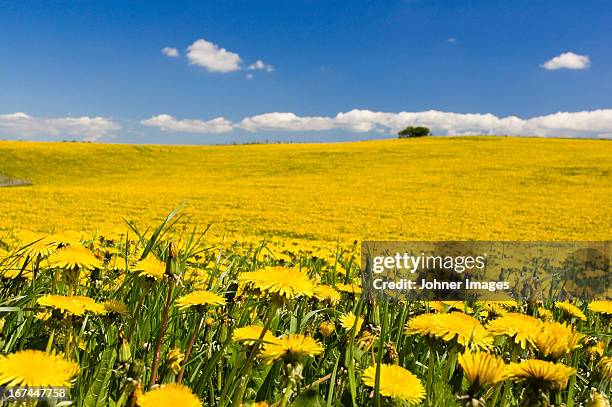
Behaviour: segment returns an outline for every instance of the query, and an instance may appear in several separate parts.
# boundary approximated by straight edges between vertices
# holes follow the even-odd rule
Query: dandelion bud
[[[224,342],[227,340],[228,334],[228,325],[224,323],[224,324],[221,325],[219,331],[219,340],[220,342]]]
[[[178,248],[174,242],[170,242],[168,248],[168,254],[171,259],[176,259],[178,256]]]
[[[143,376],[145,369],[144,363],[139,359],[135,359],[130,365],[128,372],[128,376],[133,379],[137,381],[141,380]]]
[[[335,325],[333,322],[329,321],[323,321],[319,326],[318,330],[324,337],[328,337],[333,334],[333,333],[335,329]]]
[[[120,363],[127,363],[131,358],[131,347],[127,339],[122,338],[119,350],[118,359]]]
[[[385,346],[386,351],[384,355],[384,362],[387,363],[392,364],[396,363],[399,357],[398,353],[393,343],[389,342]]]

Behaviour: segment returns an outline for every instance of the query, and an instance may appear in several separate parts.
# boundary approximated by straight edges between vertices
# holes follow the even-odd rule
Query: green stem
[[[166,329],[168,324],[169,314],[169,310],[172,302],[172,298],[174,287],[174,282],[171,282],[168,291],[166,301],[163,312],[162,319],[158,335],[154,353],[153,363],[151,369],[151,376],[149,384],[149,388],[156,384],[158,372],[160,356],[161,354],[161,348]]]
[[[292,392],[293,392],[293,388],[295,384],[294,381],[290,379],[284,392],[279,404],[279,407],[285,407],[287,406]]]
[[[576,381],[576,374],[575,374],[571,376],[568,387],[568,394],[566,403],[567,407],[573,407],[574,403],[574,399],[573,398],[575,389],[574,389]],[[577,352],[574,352],[573,357],[573,366],[577,371],[579,359],[578,354]]]
[[[492,397],[490,405],[491,407],[495,407],[496,404],[499,397],[500,392],[503,385],[503,382],[497,384],[493,393],[493,397]]]
[[[375,384],[374,393],[375,401],[377,407],[381,407],[380,382],[380,371],[384,352],[385,344],[387,322],[388,308],[388,302],[384,301],[384,307],[382,313],[382,318],[381,329],[378,346],[379,346],[378,351],[376,362]]]
[[[240,406],[242,403],[250,377],[253,365],[253,363],[261,345],[261,343],[273,320],[277,310],[277,306],[274,300],[270,305],[269,311],[266,322],[258,340],[253,346],[245,365],[240,374],[240,382],[232,400],[232,406]]]
[[[49,336],[46,347],[46,353],[50,353],[52,348],[55,334],[55,329],[52,329],[52,330]]]
[[[128,328],[127,341],[131,341],[134,330],[136,326],[136,323],[138,319],[137,316],[140,315],[140,314],[148,289],[145,289],[139,299],[130,323],[129,330]]]
[[[454,373],[455,368],[457,359],[457,344],[453,344],[448,354],[447,359],[446,374],[446,378],[449,382],[450,381]]]
[[[200,317],[200,321],[196,326],[189,340],[186,350],[184,359],[180,370],[178,374],[176,382],[181,383],[183,379],[185,369],[192,351],[193,346],[205,320],[205,315]]]
[[[435,364],[435,351],[431,345],[429,348],[429,359],[427,369],[427,388],[426,386],[427,395],[430,400],[433,395],[433,372]]]

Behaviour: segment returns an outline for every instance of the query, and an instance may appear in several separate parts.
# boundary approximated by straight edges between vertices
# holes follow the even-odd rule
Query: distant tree
[[[420,126],[409,126],[404,129],[398,132],[398,134],[399,138],[403,138],[422,137],[431,135],[431,132],[429,128]]]

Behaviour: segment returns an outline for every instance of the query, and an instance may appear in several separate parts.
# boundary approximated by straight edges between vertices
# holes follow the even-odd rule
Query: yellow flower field
[[[185,201],[184,213],[191,215],[193,224],[202,225],[214,222],[211,232],[215,235],[278,236],[329,241],[372,238],[417,239],[471,239],[524,240],[605,239],[611,237],[612,216],[609,204],[612,200],[612,145],[610,141],[489,137],[433,138],[326,144],[247,145],[198,147],[56,143],[0,142],[0,173],[13,178],[30,180],[34,185],[0,189],[0,227],[46,231],[73,229],[81,231],[110,231],[125,227],[123,217],[145,225],[159,222],[164,215]]]

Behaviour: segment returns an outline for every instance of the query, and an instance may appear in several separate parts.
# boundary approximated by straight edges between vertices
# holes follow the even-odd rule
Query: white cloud
[[[580,70],[587,69],[590,65],[590,58],[585,55],[579,55],[572,52],[567,52],[559,55],[545,62],[542,66],[544,69],[551,70],[565,69]]]
[[[207,121],[195,119],[180,120],[170,115],[165,114],[161,114],[141,121],[141,124],[151,127],[157,127],[162,131],[167,132],[190,133],[197,133],[201,134],[212,133],[225,133],[233,130],[233,124],[228,120],[222,117],[218,117]]]
[[[187,57],[192,65],[195,65],[206,68],[210,72],[215,72],[226,73],[236,71],[241,69],[240,67],[242,60],[238,54],[219,47],[218,45],[203,39],[198,39],[187,48]]]
[[[114,131],[118,130],[122,127],[108,118],[100,117],[90,117],[86,116],[78,117],[63,117],[47,118],[33,117],[21,112],[0,115],[0,136],[6,135],[25,138],[34,137],[46,139],[55,139],[76,138],[81,140],[94,141],[104,137],[111,136]]]
[[[269,130],[309,131],[333,130],[336,126],[333,119],[326,117],[300,117],[292,113],[286,113],[274,112],[245,118],[239,123],[238,127],[248,131]]]
[[[177,48],[169,47],[163,47],[161,51],[163,54],[169,57],[175,58],[179,56],[179,50],[178,52]]]
[[[612,133],[612,109],[575,112],[562,112],[524,119],[516,116],[499,117],[489,113],[457,113],[432,110],[419,112],[379,112],[362,109],[356,109],[346,112],[341,112],[333,116],[299,116],[290,112],[273,112],[247,117],[236,123],[223,118],[218,118],[206,121],[198,120],[178,120],[171,116],[162,114],[142,121],[144,125],[158,127],[162,130],[189,133],[225,133],[237,129],[252,132],[283,131],[288,132],[336,131],[346,131],[358,133],[366,133],[370,132],[392,134],[408,126],[420,125],[429,127],[436,135],[505,135],[555,137],[592,137],[609,138]]]
[[[248,80],[252,80],[254,78],[253,74],[249,73],[248,72],[245,76],[246,79]]]
[[[211,42],[204,39],[198,39],[187,48],[187,57],[191,64],[206,68],[209,72],[228,73],[244,69],[249,71],[260,70],[272,73],[275,69],[273,65],[267,63],[260,59],[244,68],[242,64],[242,59],[238,53],[229,51]],[[165,47],[162,51],[165,55],[172,57],[178,57],[178,49]],[[246,79],[253,79],[253,74],[247,74]]]
[[[447,39],[448,42],[452,44],[456,43],[457,40],[455,39],[457,38],[451,37]]]
[[[257,60],[256,62],[250,65],[249,64],[248,70],[264,70],[267,72],[272,72],[276,69],[271,65],[266,63],[261,60]]]

